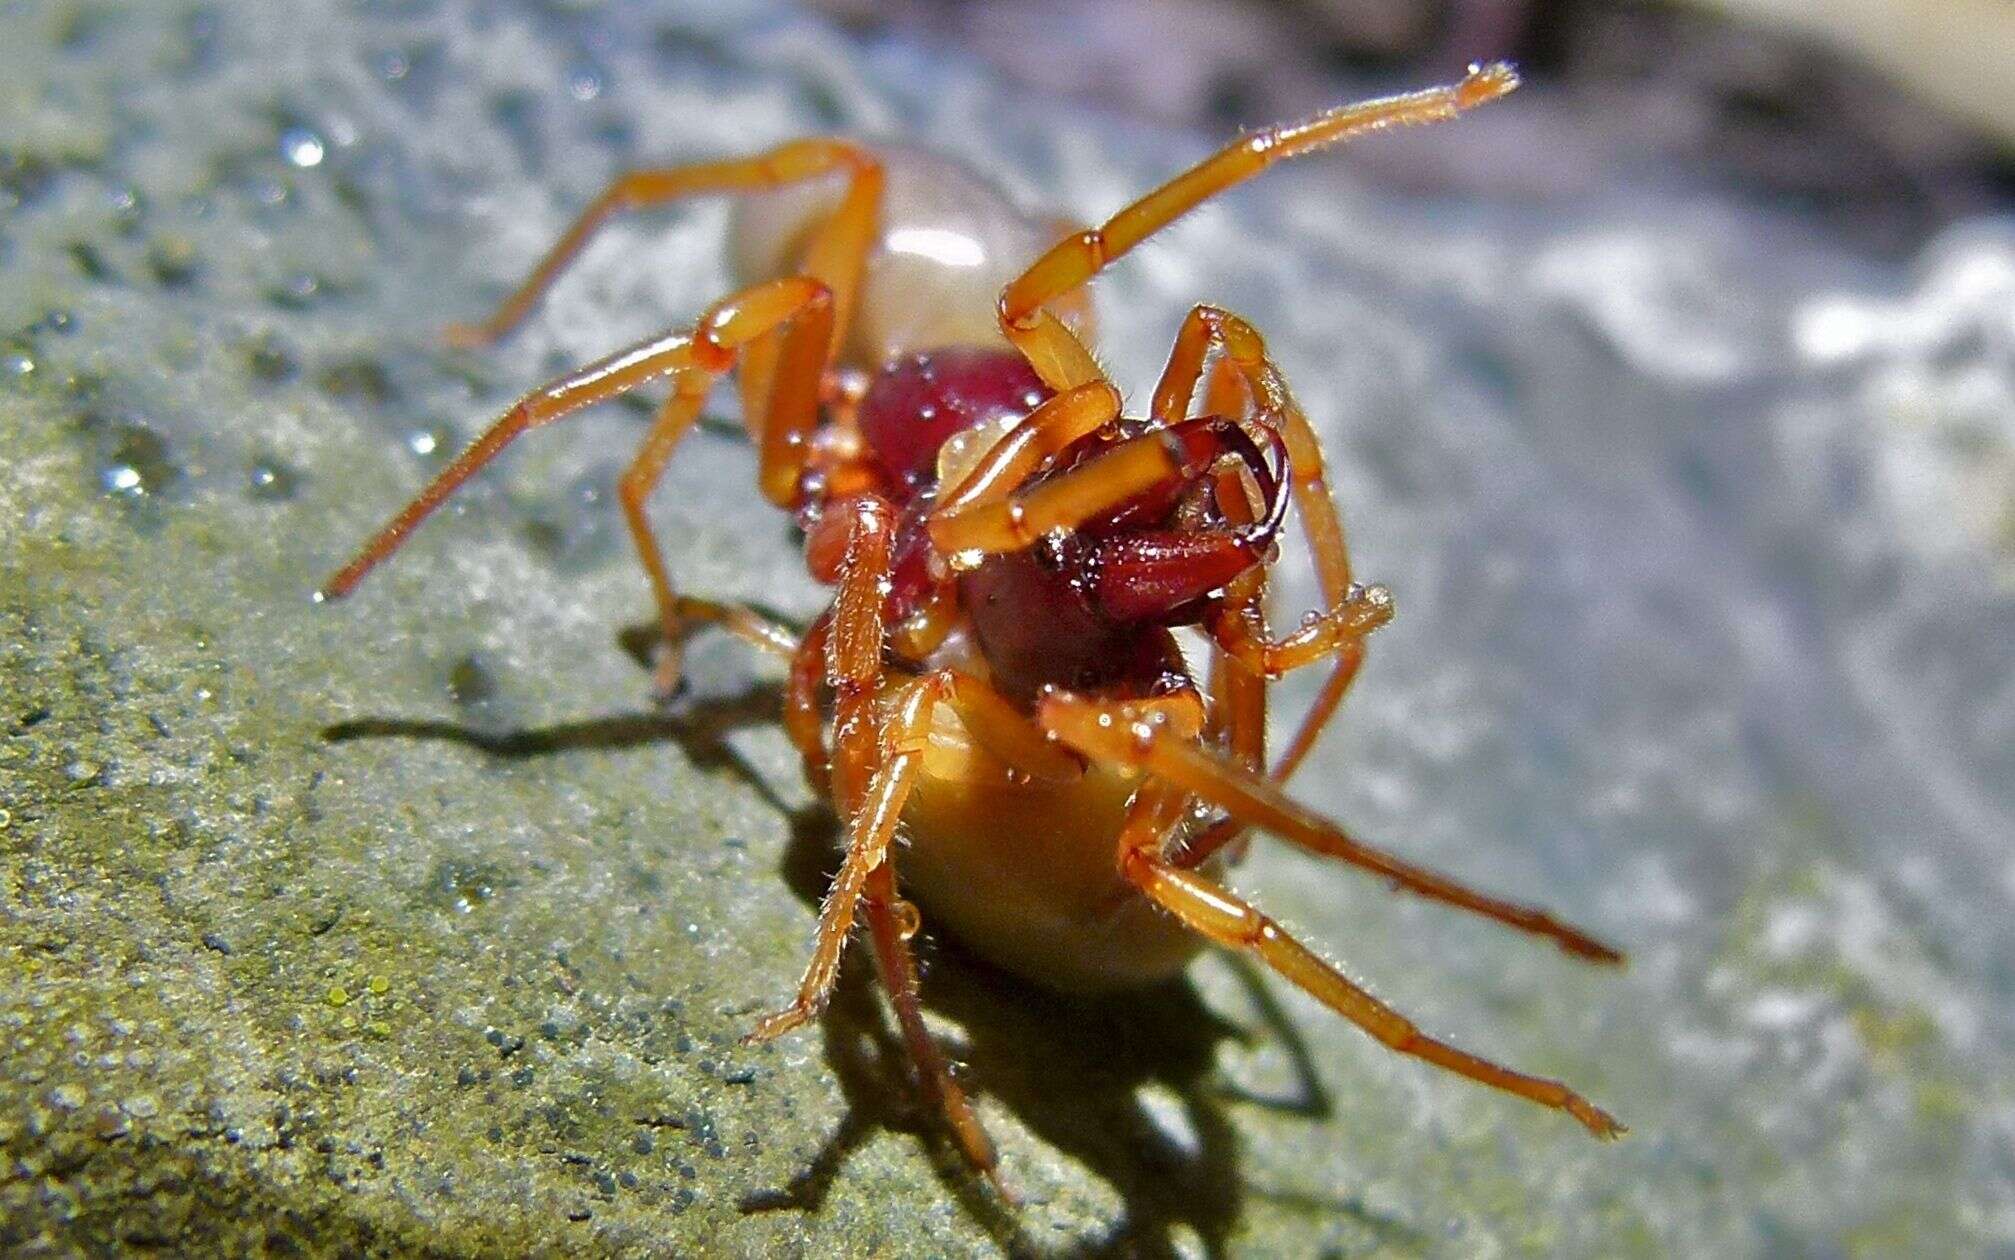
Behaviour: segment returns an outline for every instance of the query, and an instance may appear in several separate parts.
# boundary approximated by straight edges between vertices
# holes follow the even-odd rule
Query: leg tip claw
[[[1599,1140],[1612,1141],[1620,1138],[1629,1132],[1628,1127],[1606,1112],[1583,1099],[1575,1098],[1568,1105],[1569,1112]]]
[[[1574,934],[1561,939],[1561,947],[1566,953],[1589,962],[1620,967],[1626,964],[1626,957],[1622,952],[1590,937]]]
[[[682,693],[687,683],[683,674],[683,653],[680,645],[673,640],[661,639],[654,650],[651,687],[652,698],[660,705],[670,704]]]
[[[793,1007],[766,1016],[758,1022],[755,1028],[741,1038],[741,1044],[746,1047],[760,1046],[774,1040],[807,1024],[812,1017],[812,1012]]]
[[[1514,67],[1504,61],[1471,66],[1468,73],[1456,88],[1456,103],[1458,108],[1466,110],[1508,94],[1520,85],[1520,78]]]

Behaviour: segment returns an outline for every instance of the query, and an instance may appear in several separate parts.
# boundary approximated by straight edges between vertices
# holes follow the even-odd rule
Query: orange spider
[[[1391,1048],[1572,1115],[1599,1138],[1621,1134],[1621,1124],[1564,1084],[1520,1073],[1426,1036],[1219,880],[1249,826],[1383,876],[1398,887],[1549,938],[1582,959],[1619,963],[1621,954],[1541,911],[1494,898],[1360,842],[1282,791],[1362,665],[1367,636],[1393,615],[1387,591],[1355,584],[1316,437],[1255,330],[1232,312],[1199,305],[1185,318],[1145,419],[1123,417],[1121,396],[1087,349],[1087,281],[1182,213],[1275,163],[1372,130],[1449,119],[1515,88],[1513,69],[1476,66],[1457,84],[1351,105],[1243,138],[1089,230],[1056,237],[966,170],[912,151],[820,138],[789,143],[754,158],[627,173],[601,195],[487,323],[449,331],[457,345],[488,345],[515,326],[598,226],[615,213],[701,193],[748,192],[733,238],[749,286],[710,307],[690,330],[654,337],[538,388],[512,407],[334,576],[321,594],[344,597],[452,492],[522,433],[662,377],[673,389],[620,483],[620,497],[663,623],[655,686],[670,695],[687,626],[709,621],[790,662],[784,721],[812,779],[845,821],[845,854],[820,914],[815,948],[794,1002],[759,1023],[748,1040],[767,1041],[816,1019],[827,1002],[852,925],[863,918],[910,1053],[966,1158],[999,1186],[994,1148],[923,1024],[910,939],[920,919],[904,892],[976,952],[1039,983],[1082,992],[1150,982],[1180,971],[1206,941],[1250,953]],[[749,608],[676,594],[645,512],[646,499],[716,383],[735,370],[765,497],[803,524],[809,570],[837,594],[802,637]],[[1277,639],[1262,612],[1268,571],[1289,500],[1297,507],[1328,608]],[[1331,673],[1285,751],[1269,763],[1264,743],[1268,681],[1327,658]],[[1209,681],[1199,687],[1170,631],[1193,625],[1209,641]],[[900,892],[893,838],[905,831]]]

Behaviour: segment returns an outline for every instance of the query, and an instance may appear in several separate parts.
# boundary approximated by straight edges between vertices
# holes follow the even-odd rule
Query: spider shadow
[[[1081,1000],[1047,992],[992,967],[928,931],[915,941],[924,965],[923,995],[927,1008],[964,1029],[964,1040],[951,1046],[969,1089],[1011,1111],[1039,1140],[1087,1168],[1121,1197],[1124,1212],[1107,1230],[1040,1247],[1012,1208],[983,1188],[949,1141],[941,1118],[920,1099],[905,1048],[877,994],[878,982],[866,950],[851,950],[820,1028],[825,1059],[847,1101],[845,1117],[804,1169],[786,1187],[750,1193],[739,1204],[744,1212],[820,1209],[852,1152],[883,1129],[907,1133],[926,1149],[941,1180],[972,1217],[1012,1254],[1174,1255],[1176,1228],[1187,1225],[1213,1256],[1223,1253],[1248,1191],[1238,1168],[1239,1142],[1225,1108],[1235,1102],[1317,1120],[1333,1112],[1305,1042],[1250,963],[1228,960],[1265,1030],[1247,1031],[1211,1011],[1186,976],[1152,988]],[[388,738],[449,741],[510,761],[584,750],[617,750],[671,741],[698,767],[726,769],[748,784],[792,824],[779,872],[795,894],[815,911],[838,860],[838,823],[826,807],[794,808],[727,741],[728,734],[777,722],[782,698],[776,683],[755,683],[732,695],[685,698],[671,706],[530,728],[497,730],[448,720],[369,717],[334,724],[321,731],[327,741]],[[1245,1095],[1217,1080],[1214,1065],[1220,1044],[1266,1039],[1284,1048],[1298,1086],[1280,1098]],[[643,661],[652,631],[624,631],[622,643]],[[1301,1207],[1362,1215],[1357,1205],[1340,1197]]]

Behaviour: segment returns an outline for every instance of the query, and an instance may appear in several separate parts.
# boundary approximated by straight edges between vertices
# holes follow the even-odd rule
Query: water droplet
[[[455,862],[444,862],[435,869],[434,889],[440,900],[457,913],[468,914],[495,895],[498,880],[491,870],[479,866]]]
[[[267,384],[280,384],[290,379],[298,372],[298,364],[289,349],[278,339],[270,334],[265,334],[248,341],[244,348],[247,368],[256,379]]]
[[[318,134],[304,126],[294,126],[284,131],[280,138],[280,151],[283,158],[291,165],[305,169],[317,166],[323,161],[326,151],[324,142]]]
[[[180,471],[171,460],[167,441],[142,424],[130,422],[115,426],[107,435],[98,475],[101,488],[108,493],[132,498],[161,493],[180,479]]]
[[[248,479],[251,496],[256,500],[268,502],[281,502],[293,498],[299,487],[299,475],[293,470],[276,459],[264,458],[255,462],[248,471]]]
[[[174,235],[157,238],[149,248],[147,265],[157,282],[169,288],[186,284],[194,278],[197,270],[196,250],[193,242],[186,237]]]
[[[115,216],[125,221],[136,218],[142,207],[137,191],[129,185],[123,185],[108,190],[105,194],[105,205]]]
[[[570,96],[577,101],[586,102],[594,100],[601,95],[605,87],[605,77],[601,71],[590,65],[577,65],[569,70],[566,77],[566,88]]]
[[[321,291],[323,286],[320,278],[311,273],[301,272],[287,277],[277,286],[269,291],[268,296],[275,304],[289,308],[305,308]]]
[[[386,368],[376,360],[360,357],[332,363],[316,375],[316,383],[325,393],[335,398],[380,406],[396,399],[397,391]]]
[[[496,685],[493,677],[479,655],[471,652],[456,662],[449,672],[448,692],[452,702],[465,707],[480,705],[496,695]]]
[[[906,900],[897,900],[892,908],[897,916],[900,937],[906,941],[912,939],[921,928],[921,914],[913,903]]]
[[[23,349],[10,348],[0,351],[0,375],[15,377],[26,377],[34,372],[36,364],[29,352]]]

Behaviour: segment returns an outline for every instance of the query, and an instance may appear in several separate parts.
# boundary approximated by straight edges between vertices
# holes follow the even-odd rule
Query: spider
[[[922,1019],[912,940],[923,912],[981,956],[1042,985],[1088,993],[1174,975],[1207,943],[1247,952],[1392,1049],[1568,1114],[1601,1139],[1622,1134],[1619,1122],[1566,1085],[1513,1070],[1428,1036],[1221,882],[1252,827],[1383,877],[1398,888],[1497,920],[1594,962],[1620,963],[1620,953],[1542,911],[1491,897],[1356,839],[1283,791],[1361,668],[1368,636],[1393,616],[1387,591],[1355,583],[1316,436],[1255,328],[1229,310],[1199,304],[1184,319],[1145,418],[1132,418],[1089,349],[1088,281],[1176,217],[1277,163],[1383,127],[1443,121],[1513,90],[1516,72],[1492,63],[1449,85],[1345,106],[1243,137],[1089,230],[1066,232],[1023,215],[971,171],[913,150],[807,138],[750,158],[629,172],[605,190],[487,322],[448,330],[455,346],[487,346],[516,326],[599,226],[616,213],[707,193],[744,193],[731,238],[747,286],[709,307],[691,328],[646,340],[532,390],[439,474],[317,594],[343,598],[457,488],[523,433],[663,377],[672,387],[618,488],[663,631],[652,679],[661,698],[673,693],[688,629],[711,623],[788,662],[783,721],[810,778],[844,820],[844,846],[796,999],[758,1023],[747,1040],[762,1043],[808,1024],[824,1010],[853,928],[862,921],[923,1089],[967,1161],[1005,1194],[993,1145]],[[802,526],[809,572],[837,592],[802,635],[751,608],[678,593],[646,515],[646,499],[717,382],[734,373],[765,496]],[[1262,607],[1288,505],[1296,507],[1327,607],[1276,637]],[[1265,725],[1270,680],[1327,660],[1329,674],[1283,752],[1268,760]],[[1171,630],[1201,632],[1210,667],[1200,683]]]

